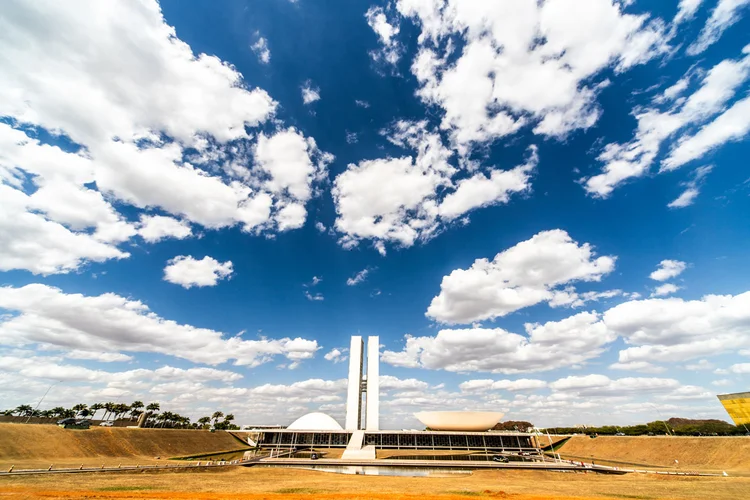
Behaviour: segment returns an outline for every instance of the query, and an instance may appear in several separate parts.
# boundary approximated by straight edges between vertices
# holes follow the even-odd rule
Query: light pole
[[[660,419],[665,426],[668,435],[673,436],[673,434],[668,425],[661,414],[657,406],[652,403],[647,403],[655,409]]]
[[[43,401],[44,399],[52,388],[52,387],[63,381],[57,381],[50,385],[47,390],[44,394],[40,399],[38,403],[27,419],[25,423],[28,423],[33,415],[34,412],[36,412]]]

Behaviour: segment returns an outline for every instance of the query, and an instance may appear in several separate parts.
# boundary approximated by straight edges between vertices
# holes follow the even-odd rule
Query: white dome
[[[313,412],[300,417],[287,427],[287,429],[294,430],[319,430],[332,431],[343,430],[341,425],[329,415],[319,412]]]

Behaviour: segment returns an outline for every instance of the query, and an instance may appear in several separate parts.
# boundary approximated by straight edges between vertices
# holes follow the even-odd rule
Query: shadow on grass
[[[302,494],[321,493],[327,491],[325,490],[316,489],[310,488],[283,488],[275,491],[273,493],[286,494]]]
[[[135,491],[152,490],[157,489],[151,486],[111,486],[109,487],[97,488],[97,491]]]

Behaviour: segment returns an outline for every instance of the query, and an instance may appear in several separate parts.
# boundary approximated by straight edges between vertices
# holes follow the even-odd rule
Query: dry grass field
[[[302,470],[236,467],[231,468],[183,472],[153,472],[106,474],[74,474],[50,476],[24,476],[0,478],[0,498],[29,499],[191,499],[201,500],[238,499],[335,499],[420,500],[431,499],[450,500],[472,498],[500,498],[518,500],[562,500],[637,499],[714,500],[745,499],[750,491],[750,477],[684,477],[635,474],[623,476],[612,476],[531,471],[475,471],[471,476],[450,478],[350,476]]]
[[[560,456],[590,462],[592,455],[599,463],[630,464],[637,466],[660,467],[674,468],[676,459],[679,463],[678,468],[685,470],[708,470],[729,471],[750,474],[750,437],[627,437],[601,436],[594,439],[584,436],[574,436],[559,449]]]
[[[707,477],[631,474],[623,476],[535,471],[479,470],[468,476],[444,477],[403,477],[351,476],[295,469],[231,467],[207,470],[203,469],[66,474],[0,477],[0,499],[206,499],[314,499],[451,500],[471,497],[525,500],[669,499],[674,500],[725,500],[750,498],[750,438],[682,438],[574,437],[560,449],[561,454],[589,461],[592,456],[599,462],[632,463],[652,467],[673,467],[676,457],[682,470],[728,470],[730,477]],[[165,463],[165,458],[219,452],[241,448],[242,444],[229,434],[194,431],[133,429],[93,429],[86,431],[63,430],[53,426],[0,424],[0,469],[48,466],[113,465]]]
[[[14,465],[18,468],[48,467],[51,463],[59,466],[116,464],[159,463],[154,457],[166,458],[241,449],[244,444],[228,433],[187,430],[105,428],[92,428],[88,430],[72,430],[50,425],[29,425],[0,423],[0,469]]]

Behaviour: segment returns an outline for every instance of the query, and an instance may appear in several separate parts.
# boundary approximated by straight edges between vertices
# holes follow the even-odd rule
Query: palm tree
[[[157,402],[151,402],[153,403],[149,403],[146,407],[147,413],[147,422],[150,420],[154,413],[160,410],[160,404]]]
[[[102,421],[103,420],[107,420],[107,416],[111,413],[112,413],[115,407],[115,403],[111,402],[108,402],[103,405],[105,410]]]
[[[226,422],[230,422],[234,420],[235,418],[236,417],[232,414],[228,414],[225,416],[225,420]]]
[[[55,417],[61,417],[66,410],[64,407],[59,406],[51,409],[51,411]]]
[[[145,406],[143,402],[141,401],[134,401],[130,406],[131,419],[134,419],[143,412],[141,410]]]
[[[214,427],[215,427],[218,420],[220,418],[224,416],[223,412],[219,411],[217,411],[213,413],[212,418],[214,422]]]
[[[20,405],[13,411],[19,416],[30,416],[33,411],[33,407],[29,405]]]
[[[205,416],[200,418],[197,421],[201,426],[203,428],[209,424],[211,420],[211,417]]]
[[[83,411],[88,409],[88,407],[86,404],[80,403],[81,404],[77,404],[72,407],[72,410],[76,411],[76,413],[77,415],[81,413]]]

